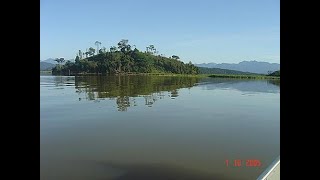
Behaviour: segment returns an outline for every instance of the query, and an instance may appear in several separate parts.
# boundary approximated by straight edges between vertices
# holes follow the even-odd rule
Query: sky
[[[183,62],[202,63],[235,63],[254,60],[280,64],[280,0],[120,0],[40,0],[40,60],[51,58],[63,57],[67,59],[74,59],[78,50],[84,51],[91,46],[95,48],[94,41],[99,41],[108,49],[116,44],[122,39],[128,39],[130,45],[135,45],[137,49],[145,51],[147,46],[152,44],[162,54],[166,56],[178,55]]]

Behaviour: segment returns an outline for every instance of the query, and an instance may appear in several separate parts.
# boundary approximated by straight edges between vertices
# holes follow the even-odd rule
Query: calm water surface
[[[262,172],[280,153],[280,82],[263,80],[243,80],[208,78],[173,77],[133,76],[88,76],[84,77],[64,76],[40,76],[40,176],[42,180],[68,180],[72,179],[87,180],[102,180],[113,179],[117,180],[142,179],[256,179]],[[258,160],[262,163],[260,167],[247,167],[245,161],[249,159]],[[234,160],[243,160],[240,167],[233,167]],[[229,167],[225,164],[229,159]]]

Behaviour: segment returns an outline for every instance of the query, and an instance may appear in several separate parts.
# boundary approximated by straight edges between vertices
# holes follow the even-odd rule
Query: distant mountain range
[[[55,58],[49,58],[45,60],[40,60],[40,62],[44,62],[54,64],[58,64],[55,60],[54,62]],[[68,59],[70,60],[69,61],[74,62],[74,59]],[[68,61],[69,60],[64,60],[66,61],[64,62]],[[64,64],[63,62],[62,64]]]
[[[56,59],[52,58],[49,58],[45,60],[40,60],[40,62],[44,62],[54,64],[59,64],[55,61],[54,60]]]
[[[57,65],[50,63],[46,62],[42,62],[41,60],[40,65],[40,71],[50,70],[54,67]]]
[[[233,70],[228,69],[214,68],[198,67],[200,71],[200,74],[228,74],[245,75],[253,75],[257,73],[255,73],[245,72]]]
[[[268,74],[269,71],[273,72],[279,70],[280,70],[280,64],[276,63],[261,62],[255,61],[242,61],[242,62],[235,64],[237,63],[219,63],[221,64],[213,63],[207,63],[195,64],[195,66],[201,67],[212,68],[216,68],[233,70],[245,72],[255,73],[262,74]]]
[[[55,59],[53,58],[49,58],[45,60],[40,60],[40,71],[50,70],[58,64],[55,60],[54,62]],[[74,59],[70,59],[69,61],[74,62]],[[63,64],[67,61],[69,60],[67,60],[63,63],[61,64]]]

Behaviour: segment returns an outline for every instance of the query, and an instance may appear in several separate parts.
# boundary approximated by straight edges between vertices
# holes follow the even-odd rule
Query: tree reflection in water
[[[158,99],[162,99],[166,96],[164,92],[168,92],[172,99],[178,97],[178,89],[183,88],[189,88],[193,86],[199,82],[199,78],[195,77],[187,77],[165,76],[120,76],[75,76],[75,86],[77,94],[85,94],[85,99],[90,101],[100,99],[104,99],[115,100],[119,111],[127,111],[128,108],[132,106],[137,106],[136,97],[143,97],[145,100],[145,106],[151,107]]]

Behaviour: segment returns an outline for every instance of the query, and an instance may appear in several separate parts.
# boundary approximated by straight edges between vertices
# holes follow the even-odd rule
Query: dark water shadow
[[[146,164],[126,164],[106,162],[99,163],[99,165],[107,169],[114,169],[121,173],[117,177],[111,178],[114,180],[234,180],[224,176],[220,174],[215,174],[197,170],[178,166],[163,164],[156,163]]]

